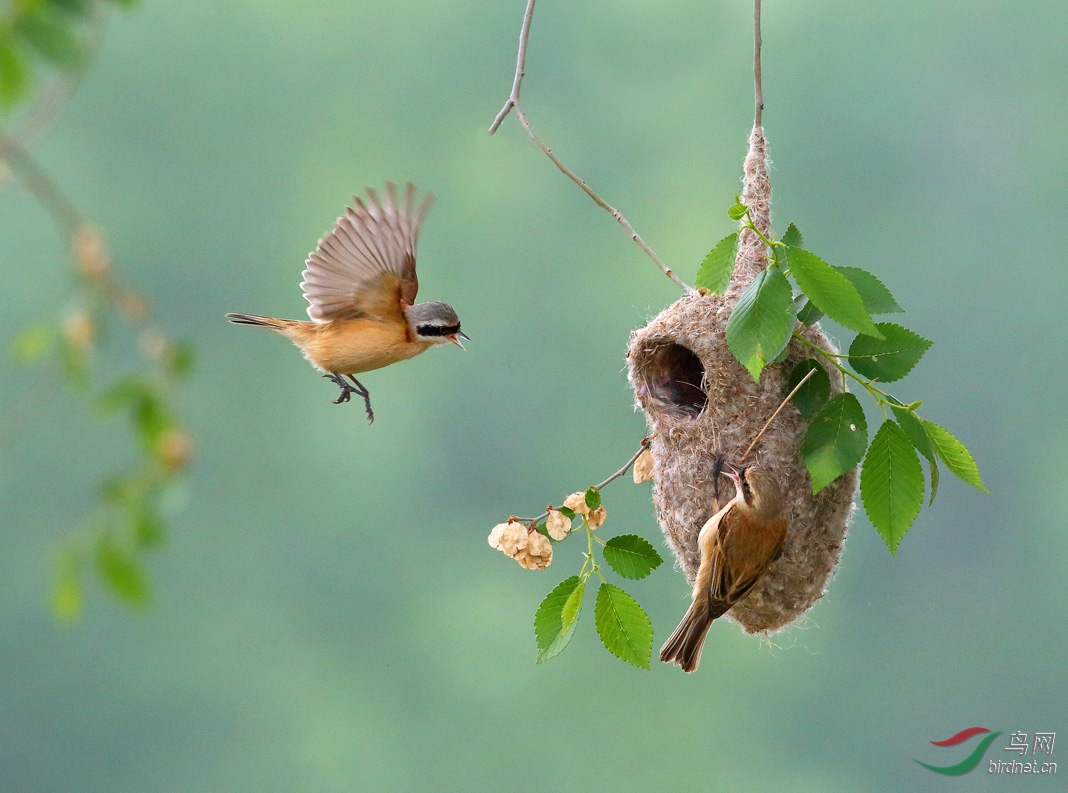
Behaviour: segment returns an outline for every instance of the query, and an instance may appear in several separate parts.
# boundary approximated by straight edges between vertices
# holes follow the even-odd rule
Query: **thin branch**
[[[45,170],[20,143],[8,134],[0,132],[0,160],[7,162],[14,174],[51,214],[62,235],[69,239],[83,223],[83,218],[71,200]]]
[[[536,0],[528,0],[521,30],[516,70],[510,95],[489,129],[489,134],[494,134],[509,112],[514,108],[516,115],[531,138],[558,168],[564,174],[577,185],[602,208],[611,214],[626,231],[632,239],[663,273],[685,292],[691,292],[691,288],[674,274],[672,270],[665,265],[634,229],[621,212],[610,205],[590,188],[588,184],[567,167],[535,133],[520,106],[520,93],[522,81],[525,74],[525,60],[530,27]]]
[[[536,0],[528,0],[521,29],[516,70],[512,87],[508,100],[497,115],[489,130],[490,135],[494,134],[507,115],[511,108],[518,105],[521,85],[525,72],[525,59],[530,27]]]
[[[594,486],[598,490],[600,490],[612,482],[625,474],[637,460],[645,450],[649,448],[653,436],[646,436],[641,442],[639,448],[624,466],[617,471],[602,482]],[[523,523],[536,523],[547,517],[549,513],[547,511],[534,518],[523,518],[515,516],[511,516],[510,520]]]
[[[754,44],[754,71],[755,105],[754,127],[762,127],[762,112],[764,107],[762,91],[761,50],[762,45],[761,28],[761,0],[754,0],[754,29],[755,33]]]
[[[741,457],[738,462],[739,466],[743,462],[756,445],[762,436],[776,417],[791,400],[810,377],[812,377],[816,370],[815,367],[808,372],[786,397],[770,417]]]
[[[531,138],[558,168],[564,174],[584,191],[599,206],[611,214],[626,231],[634,242],[641,248],[665,275],[683,290],[688,292],[692,289],[674,274],[672,270],[665,265],[625,218],[620,211],[610,205],[590,188],[588,184],[567,167],[552,151],[533,130],[520,105],[515,104],[515,113]]]

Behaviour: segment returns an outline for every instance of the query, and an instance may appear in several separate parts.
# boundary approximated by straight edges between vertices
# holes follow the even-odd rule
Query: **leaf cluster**
[[[572,518],[580,516],[587,541],[587,549],[582,567],[577,575],[570,576],[553,589],[542,602],[535,613],[534,625],[538,664],[550,659],[564,650],[573,636],[578,623],[588,582],[595,575],[599,580],[594,606],[594,622],[597,633],[604,647],[618,658],[640,668],[650,669],[653,633],[651,621],[637,601],[621,587],[606,580],[603,571],[594,554],[595,544],[600,546],[605,565],[622,578],[636,581],[645,578],[663,563],[662,557],[650,543],[639,535],[625,534],[603,541],[595,535],[584,516],[562,506],[560,511]],[[586,494],[586,505],[593,511],[601,505],[601,494],[597,488],[590,488]],[[582,532],[577,528],[566,539]]]
[[[766,366],[785,360],[791,340],[797,340],[810,354],[787,375],[787,393],[812,373],[794,397],[793,404],[810,423],[801,448],[815,494],[861,464],[861,492],[865,511],[893,554],[923,506],[925,483],[920,454],[928,461],[931,504],[938,490],[940,460],[954,475],[985,492],[975,460],[964,444],[946,429],[917,415],[921,402],[903,403],[884,390],[880,384],[895,382],[909,374],[933,343],[899,324],[874,321],[873,315],[904,312],[882,281],[868,271],[852,266],[833,266],[803,247],[803,236],[793,223],[778,241],[765,236],[754,224],[748,209],[737,198],[727,213],[764,242],[768,253],[768,266],[743,290],[728,319],[725,335],[730,352],[757,382]],[[716,243],[701,264],[696,281],[697,287],[723,295],[733,274],[740,232],[735,232]],[[846,391],[830,399],[828,367],[838,369],[844,377],[854,380],[874,399],[884,418],[870,443],[864,410],[856,396]],[[798,327],[811,325],[825,316],[857,334],[845,355],[823,348],[801,334]]]
[[[163,511],[189,459],[189,439],[172,406],[174,388],[189,375],[192,367],[192,351],[182,344],[165,345],[152,360],[149,370],[128,374],[96,394],[92,385],[93,347],[73,340],[60,324],[41,323],[24,331],[13,342],[12,353],[17,360],[28,365],[51,359],[76,395],[89,400],[103,419],[116,415],[124,416],[141,451],[138,460],[127,470],[106,479],[100,487],[99,501],[84,530],[68,538],[57,554],[53,607],[58,618],[72,619],[82,610],[85,569],[95,569],[98,578],[112,594],[129,605],[144,606],[149,600],[149,583],[144,568],[145,554],[161,544],[164,537]],[[103,325],[103,313],[98,311],[91,321]]]

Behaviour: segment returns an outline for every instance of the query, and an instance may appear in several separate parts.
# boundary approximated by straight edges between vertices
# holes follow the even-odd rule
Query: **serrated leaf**
[[[643,579],[663,563],[663,559],[652,545],[640,535],[628,534],[614,537],[607,541],[602,551],[606,562],[619,576],[634,580]]]
[[[39,8],[35,12],[23,14],[14,25],[14,33],[45,59],[58,66],[70,68],[77,66],[84,60],[84,48],[68,27],[60,22],[52,15]]]
[[[601,505],[601,495],[599,490],[595,487],[591,486],[585,493],[584,499],[587,506],[590,510],[597,510]]]
[[[780,241],[784,243],[785,245],[793,247],[803,247],[803,238],[799,230],[793,222],[791,222],[782,237]]]
[[[138,606],[146,605],[148,601],[148,588],[144,575],[138,562],[108,534],[104,533],[98,542],[96,560],[99,573],[103,581],[116,596],[131,605]]]
[[[865,377],[885,383],[899,380],[908,374],[930,347],[932,342],[899,325],[882,322],[876,325],[884,338],[879,339],[859,334],[853,341],[849,350],[849,364],[858,373]]]
[[[787,255],[791,272],[800,288],[823,313],[845,327],[857,332],[880,338],[881,334],[874,324],[858,292],[849,279],[815,254],[801,248],[788,246]]]
[[[929,504],[933,504],[938,488],[940,473],[935,449],[928,436],[926,430],[917,416],[905,407],[900,407],[891,403],[891,408],[899,424],[914,447],[928,460],[930,472],[931,490]],[[895,402],[894,397],[889,398]]]
[[[598,634],[606,649],[621,660],[643,669],[649,669],[653,634],[651,622],[645,612],[635,600],[621,588],[609,583],[602,583],[598,590],[595,606],[595,621]]]
[[[806,299],[803,306],[797,315],[798,320],[806,326],[810,326],[821,319],[824,315],[811,301]]]
[[[834,269],[841,273],[853,284],[860,296],[865,307],[870,314],[900,313],[904,311],[897,303],[887,287],[873,274],[861,268],[849,266],[835,266]]]
[[[757,276],[743,291],[728,320],[725,333],[728,346],[732,353],[757,382],[765,365],[779,354],[789,341],[796,320],[791,310],[792,289],[779,267],[769,267]]]
[[[576,513],[571,508],[564,506],[556,508],[556,509],[570,519],[574,520]]]
[[[73,549],[67,549],[60,553],[56,560],[56,576],[53,594],[53,613],[58,619],[69,620],[75,619],[81,612],[81,603],[80,557]]]
[[[17,335],[12,344],[12,354],[20,364],[28,365],[36,361],[46,354],[56,339],[56,332],[54,327],[46,324],[41,324],[25,329]]]
[[[556,656],[567,646],[576,628],[585,586],[585,581],[576,576],[571,576],[563,581],[547,595],[536,611],[534,627],[538,650],[536,662],[541,663]]]
[[[699,288],[704,287],[715,294],[723,294],[729,283],[734,270],[738,233],[736,232],[718,242],[705,257],[699,268],[695,284]]]
[[[802,380],[810,371],[814,372],[793,397],[791,402],[803,417],[810,420],[820,411],[829,398],[830,390],[830,378],[823,366],[811,359],[806,359],[799,362],[789,374],[784,391],[784,396],[789,394]]]
[[[985,492],[989,492],[982,483],[978,467],[968,448],[947,430],[939,425],[927,420],[920,420],[934,446],[950,471],[963,481]]]
[[[888,419],[883,422],[872,441],[861,470],[861,493],[865,509],[872,523],[886,543],[892,555],[896,553],[899,543],[914,521],[923,504],[924,482],[921,464],[912,443],[899,425]]]
[[[802,453],[812,481],[812,489],[815,494],[842,475],[854,469],[861,461],[867,448],[867,426],[862,407],[856,397],[851,393],[843,392],[830,400],[817,414],[811,423],[802,444]]]

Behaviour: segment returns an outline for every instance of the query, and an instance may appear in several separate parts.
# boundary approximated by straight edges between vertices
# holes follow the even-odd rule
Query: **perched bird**
[[[676,630],[662,647],[660,661],[676,664],[688,673],[696,670],[706,635],[713,621],[724,614],[738,601],[747,594],[781,553],[787,525],[783,515],[783,501],[779,485],[772,473],[752,466],[737,473],[723,471],[735,483],[736,493],[733,499],[720,509],[705,523],[698,536],[701,559],[693,590],[693,602]]]
[[[247,314],[226,314],[232,323],[267,327],[289,338],[303,353],[306,359],[342,390],[334,404],[348,402],[353,393],[363,398],[368,419],[373,422],[369,391],[353,376],[411,358],[434,346],[451,342],[464,349],[460,339],[470,339],[461,331],[459,318],[452,306],[443,302],[414,303],[418,288],[415,257],[419,228],[434,199],[429,193],[416,208],[414,204],[415,186],[407,184],[403,204],[398,203],[396,186],[388,182],[384,202],[368,187],[366,202],[354,196],[355,208],[349,208],[307,257],[301,288],[309,304],[307,311],[311,321],[290,320]]]

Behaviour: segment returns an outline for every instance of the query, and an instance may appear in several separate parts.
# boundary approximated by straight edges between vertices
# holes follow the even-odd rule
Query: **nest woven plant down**
[[[704,523],[714,514],[713,466],[719,454],[736,463],[783,400],[787,375],[807,354],[798,340],[791,341],[785,362],[766,366],[757,383],[727,348],[725,333],[728,318],[742,291],[767,265],[766,245],[749,229],[741,233],[733,278],[723,297],[690,292],[631,335],[627,353],[629,379],[653,436],[653,497],[659,523],[688,581],[692,584],[701,561],[697,538]],[[809,610],[821,597],[840,556],[853,506],[856,472],[846,474],[814,496],[800,448],[809,424],[789,405],[774,420],[745,462],[774,472],[782,489],[788,526],[782,554],[755,586],[726,614],[749,633],[773,631],[788,625]],[[744,172],[742,199],[760,232],[769,235],[771,190],[763,128],[758,126],[752,130]],[[838,351],[816,324],[800,329],[805,338],[832,352]],[[841,372],[827,366],[832,396],[844,390]],[[733,486],[726,481],[724,499],[733,496]]]

